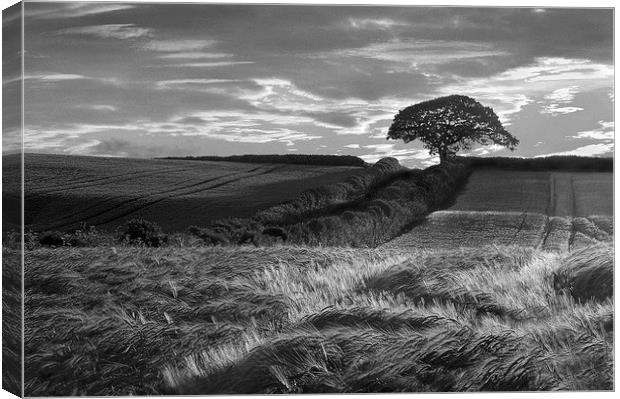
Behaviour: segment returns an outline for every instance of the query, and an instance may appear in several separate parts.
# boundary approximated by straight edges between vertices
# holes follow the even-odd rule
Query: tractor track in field
[[[466,245],[475,245],[476,240],[468,240],[472,233],[480,235],[479,245],[490,243],[512,243],[531,246],[545,250],[571,250],[596,242],[607,242],[613,238],[612,216],[608,214],[596,214],[592,216],[579,216],[588,212],[587,198],[579,184],[588,181],[589,176],[566,172],[547,172],[539,181],[538,200],[533,202],[525,195],[519,203],[510,198],[505,199],[506,211],[498,207],[497,214],[502,216],[487,222],[488,212],[479,209],[479,205],[475,201],[484,195],[470,196],[468,204],[454,210],[448,208],[446,213],[432,213],[426,217],[425,221],[412,229],[409,233],[405,232],[391,241],[399,240],[404,247],[429,246],[447,247],[461,242]],[[471,220],[470,212],[479,213],[474,218],[483,230],[471,232],[463,223]],[[488,180],[477,181],[477,190],[481,193],[493,189],[488,187]],[[502,188],[501,184],[510,189],[510,184],[501,183],[497,186]],[[484,233],[496,229],[497,233]],[[399,238],[408,234],[411,238]],[[584,220],[588,221],[592,227],[586,225]]]
[[[576,205],[574,185],[574,181],[572,177],[570,179],[570,190],[569,190],[571,209],[571,216],[575,218],[576,212]],[[576,234],[576,230],[575,225],[573,220],[571,223],[571,228],[568,245],[568,249],[571,250],[573,247]]]
[[[549,201],[547,205],[546,212],[547,215],[553,215],[555,214],[556,204],[556,199],[555,180],[555,176],[554,174],[550,174],[549,179]]]
[[[131,180],[137,177],[142,177],[164,173],[175,172],[183,172],[191,170],[196,168],[188,167],[182,168],[176,167],[171,168],[164,168],[159,170],[141,171],[131,172],[127,173],[95,178],[92,179],[58,185],[38,187],[34,188],[38,191],[45,191],[46,194],[51,193],[60,192],[77,189],[95,186],[102,184]]]
[[[574,178],[572,176],[570,179],[570,186],[571,206],[571,216],[575,217],[576,215],[577,217],[577,204],[575,192],[574,182]]]
[[[513,240],[516,240],[519,234],[522,231],[523,227],[524,226],[528,216],[528,212],[526,209],[521,215],[521,220],[516,232],[515,232],[513,236]]]
[[[574,222],[571,221],[570,228],[570,235],[568,241],[568,247],[569,251],[573,249],[574,245],[575,238],[576,234],[576,230]]]
[[[545,224],[542,235],[541,236],[541,240],[539,244],[538,243],[537,248],[544,248],[546,244],[548,238],[551,233],[551,217],[547,214]]]
[[[187,179],[177,183],[171,188],[167,190],[147,194],[142,197],[131,198],[119,203],[113,208],[108,207],[104,210],[100,211],[97,215],[111,210],[126,203],[154,196],[159,196],[165,194],[190,188],[209,183],[213,181],[243,173],[245,174],[254,172],[262,168],[262,165],[242,172],[235,172],[206,179],[193,184],[185,185],[188,182],[196,181],[195,177]],[[86,213],[88,216],[88,212],[98,208],[105,204],[110,200],[106,197],[96,202],[85,208],[83,208],[76,214],[67,215],[56,219],[56,223],[61,226],[65,225],[63,221],[74,219],[75,217]]]
[[[555,183],[556,183],[555,175],[552,172],[549,176],[549,198],[547,206],[545,210],[546,216],[545,226],[542,234],[540,243],[537,246],[537,248],[543,248],[546,244],[548,238],[551,233],[551,216],[555,215],[556,203],[557,200],[556,195]]]
[[[129,199],[116,204],[112,207],[106,209],[84,218],[80,221],[92,220],[114,211],[119,210],[121,212],[96,221],[98,225],[108,223],[136,212],[147,207],[154,205],[165,200],[185,195],[194,194],[199,192],[216,188],[245,179],[245,178],[258,176],[270,173],[284,166],[279,165],[274,167],[263,170],[258,173],[248,174],[264,168],[263,166],[252,169],[249,171],[237,172],[215,178],[208,179],[200,183],[194,184],[181,188],[169,190],[149,195],[145,197],[135,198]],[[189,188],[195,187],[206,183],[239,174],[243,172],[243,176],[236,177],[207,187],[203,187],[194,190],[186,191]],[[75,220],[43,227],[48,230],[55,229],[62,229],[67,228],[80,222]],[[124,207],[136,203],[128,210],[121,210]],[[162,194],[173,193],[175,194],[162,197]],[[75,217],[75,215],[68,215],[65,220],[69,217]]]
[[[160,196],[168,193],[172,193],[212,182],[213,181],[243,173],[246,174],[251,173],[263,167],[257,167],[246,171],[240,172],[236,172],[209,178],[193,184],[187,185],[182,185],[190,181],[195,181],[195,178],[187,179],[177,184],[173,188],[166,190],[148,194],[142,197],[132,198],[117,203],[113,206],[89,215],[88,212],[105,204],[108,200],[104,199],[89,207],[83,209],[77,214],[67,215],[54,221],[56,224],[52,227],[46,227],[49,229],[57,229],[74,223],[75,218],[81,214],[86,214],[83,220],[92,218],[114,210],[126,204],[146,199],[146,198]],[[213,187],[207,187],[206,190]],[[196,190],[193,192],[197,192],[201,190]],[[168,198],[172,198],[172,196],[167,197]],[[65,221],[70,220],[69,223]]]
[[[224,175],[213,178],[213,177],[205,180],[201,180],[200,182],[188,185],[184,185],[185,183],[195,181],[195,178],[186,179],[174,185],[173,188],[163,191],[147,194],[142,197],[136,197],[128,199],[117,204],[115,207],[120,206],[125,203],[154,196],[185,189],[208,183],[212,181],[238,174],[240,172],[236,172]],[[98,201],[90,203],[90,206],[83,208],[76,214],[66,215],[55,220],[58,225],[63,225],[64,221],[73,219],[77,216],[84,214],[88,215],[89,212],[106,205],[109,200],[107,196]],[[114,208],[107,207],[106,209],[100,212],[106,212]]]

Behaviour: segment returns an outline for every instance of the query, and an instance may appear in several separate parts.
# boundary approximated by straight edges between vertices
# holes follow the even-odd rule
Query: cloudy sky
[[[417,144],[386,140],[387,129],[398,110],[417,102],[449,94],[469,95],[495,110],[507,129],[522,142],[514,153],[491,146],[472,150],[472,154],[531,156],[552,154],[611,155],[613,151],[613,11],[609,9],[461,8],[338,6],[253,6],[180,4],[79,3],[25,3],[25,141],[27,151],[91,155],[144,157],[179,155],[270,153],[352,154],[373,162],[385,156],[394,156],[410,166],[425,166],[435,161]],[[10,76],[4,75],[4,86],[12,84]]]

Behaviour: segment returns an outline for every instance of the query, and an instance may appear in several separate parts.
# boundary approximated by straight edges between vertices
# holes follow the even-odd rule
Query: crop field
[[[151,160],[27,154],[25,160],[26,226],[35,230],[53,229],[64,230],[79,227],[81,222],[106,228],[113,228],[128,219],[139,217],[158,222],[166,231],[182,230],[193,224],[204,225],[216,219],[228,217],[248,217],[260,210],[295,197],[303,190],[340,181],[364,169],[358,167],[270,164],[168,160]],[[17,163],[18,158],[8,156],[3,159],[7,170],[16,172],[18,168],[11,168],[11,163]],[[7,195],[20,190],[11,182],[10,176],[5,176]]]
[[[612,275],[612,248],[599,245],[571,255],[514,246],[493,246],[445,251],[284,247],[139,248],[39,249],[26,254],[26,311],[25,354],[26,396],[89,395],[356,392],[612,389],[613,365],[612,351],[613,301],[608,290],[597,300],[580,300],[578,292],[562,290],[561,270],[585,264]]]
[[[613,215],[613,173],[556,172],[532,171],[534,172],[480,169],[473,172],[466,186],[450,209],[456,211],[532,212],[553,216],[568,216],[587,217],[593,215]]]
[[[161,206],[173,224],[180,204],[193,213],[191,197],[208,208],[233,206],[230,198],[253,189],[247,208],[263,199],[266,205],[283,187],[303,191],[305,182],[332,179],[339,184],[308,191],[288,203],[262,209],[256,214],[289,234],[289,238],[244,245],[236,241],[208,242],[187,233],[174,235],[163,247],[156,248],[120,242],[108,232],[96,233],[86,246],[45,247],[43,243],[29,242],[25,255],[25,396],[320,393],[596,390],[613,390],[613,224],[610,174],[475,169],[468,179],[467,163],[417,171],[402,170],[394,159],[364,169],[366,175],[340,182],[333,167],[193,161],[126,161],[129,177],[125,181],[118,171],[102,178],[98,158],[89,173],[84,161],[71,157],[77,164],[63,164],[62,158],[44,158],[64,166],[43,168],[28,190],[59,188],[48,170],[62,170],[68,192],[91,193],[93,207],[104,206],[106,185],[131,194],[100,215],[114,216],[139,204],[137,194],[165,186],[166,199],[151,194],[140,197],[160,200],[131,214],[147,215]],[[3,247],[3,281],[17,283],[19,259],[18,245]],[[311,239],[342,236],[342,244],[295,243],[292,226],[306,225]],[[352,248],[353,237],[375,233],[380,246]],[[19,303],[19,287],[5,286],[3,303]],[[257,219],[234,219],[229,225],[243,229]],[[339,179],[358,172],[360,168],[341,168]],[[72,204],[55,203],[69,216]],[[16,324],[20,314],[4,314]],[[18,346],[7,355],[18,360]],[[74,205],[77,216],[89,212]]]
[[[432,213],[420,224],[407,233],[386,244],[387,247],[452,248],[456,246],[475,246],[487,244],[513,244],[540,248],[546,250],[570,250],[600,242],[613,241],[613,173],[530,172],[495,170],[476,170],[470,177],[468,183],[449,209]]]

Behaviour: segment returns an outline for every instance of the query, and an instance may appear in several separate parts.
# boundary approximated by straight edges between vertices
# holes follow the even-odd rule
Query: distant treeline
[[[613,158],[605,158],[574,156],[548,156],[550,157],[530,158],[496,157],[457,157],[471,164],[471,168],[497,168],[515,170],[525,170],[529,171],[548,170],[582,171],[599,172],[613,172]]]
[[[467,179],[470,170],[465,162],[451,161],[422,170],[403,168],[395,158],[385,158],[358,175],[352,177],[344,182],[306,191],[296,199],[259,212],[254,218],[221,220],[203,228],[193,227],[192,233],[213,244],[241,243],[247,240],[249,234],[253,234],[260,244],[261,239],[269,241],[271,237],[264,237],[260,234],[267,229],[277,229],[285,234],[287,242],[296,244],[334,246],[375,247],[392,239],[413,224],[419,222],[429,213],[443,206],[452,199]]]
[[[367,165],[365,161],[358,157],[349,155],[325,155],[303,154],[277,154],[261,155],[249,154],[247,155],[217,156],[197,156],[175,157],[166,157],[163,159],[189,160],[202,161],[220,161],[235,162],[258,163],[272,163],[291,164],[314,165],[339,166],[358,166],[362,167]]]

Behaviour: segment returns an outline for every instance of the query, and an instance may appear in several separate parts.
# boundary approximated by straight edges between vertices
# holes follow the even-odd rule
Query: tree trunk
[[[447,150],[444,148],[440,149],[439,148],[440,164],[442,164],[447,160],[448,156]]]

